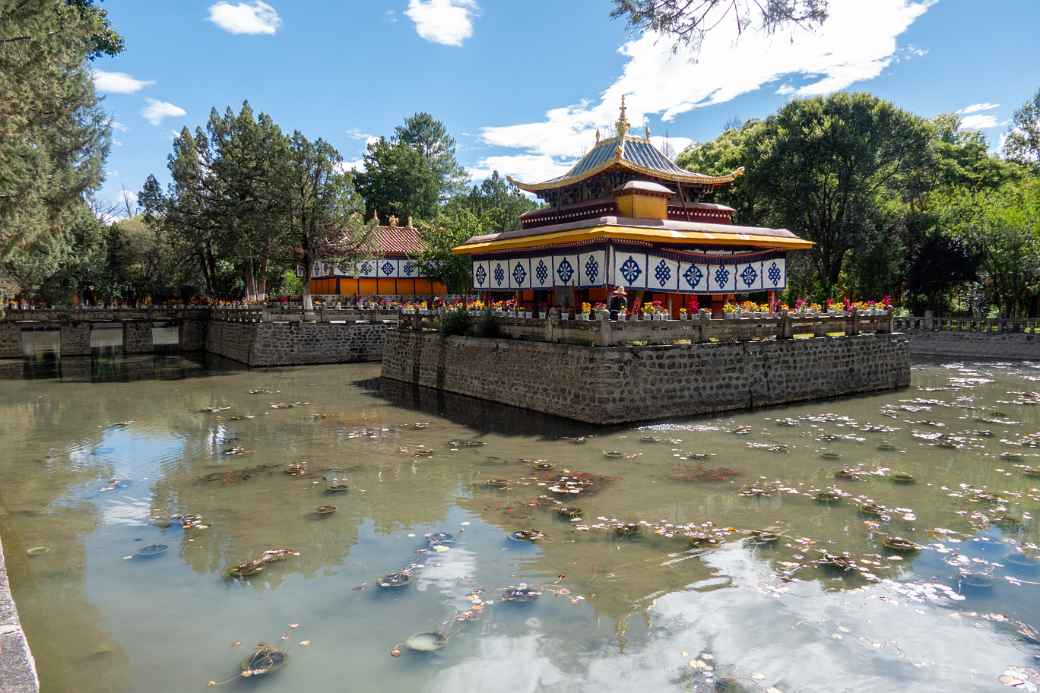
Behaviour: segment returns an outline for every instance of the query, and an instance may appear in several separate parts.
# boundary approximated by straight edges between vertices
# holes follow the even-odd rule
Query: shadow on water
[[[553,440],[565,437],[580,437],[595,434],[601,435],[625,429],[621,427],[594,426],[538,412],[384,378],[373,378],[355,383],[361,388],[395,406],[424,412],[485,433],[493,432],[498,435],[538,436],[544,439]]]
[[[0,363],[0,379],[56,380],[60,382],[82,383],[131,382],[149,380],[175,380],[226,375],[246,369],[241,364],[215,356],[203,354],[162,353],[124,356],[121,349],[95,348],[90,356],[59,357],[54,351],[48,351],[21,359],[7,359]]]

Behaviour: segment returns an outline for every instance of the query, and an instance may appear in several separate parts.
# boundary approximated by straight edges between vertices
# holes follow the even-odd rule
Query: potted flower
[[[586,321],[590,319],[591,304],[587,302],[582,302],[580,309],[580,319]]]
[[[739,315],[739,307],[732,303],[727,302],[723,306],[723,313],[724,319],[736,319]]]
[[[688,320],[688,312],[686,307],[681,307],[679,310],[679,317],[680,321]]]
[[[606,303],[602,302],[598,302],[593,306],[593,310],[598,320],[609,320],[609,311]]]

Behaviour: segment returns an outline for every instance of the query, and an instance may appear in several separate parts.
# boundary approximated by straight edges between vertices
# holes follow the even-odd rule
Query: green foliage
[[[115,54],[122,50],[122,39],[109,25],[106,13],[89,0],[37,0],[32,2],[0,0],[0,191],[0,260],[10,259],[19,248],[31,256],[39,251],[26,247],[42,235],[60,235],[63,227],[74,222],[84,207],[83,196],[100,186],[111,133],[107,118],[98,106],[87,61],[97,56]],[[42,246],[53,246],[59,239],[41,239]]]
[[[471,271],[472,263],[469,257],[452,254],[452,248],[462,244],[470,238],[483,232],[483,227],[474,213],[461,205],[449,205],[440,209],[432,222],[420,222],[418,228],[420,235],[424,242],[424,250],[417,260],[421,272],[425,276],[443,281],[451,293],[464,293],[471,285]]]
[[[297,276],[296,272],[292,270],[285,270],[282,275],[279,290],[280,295],[294,297],[303,295],[305,284],[301,278]]]
[[[483,338],[496,338],[500,337],[501,333],[500,327],[498,322],[494,317],[490,308],[485,308],[475,328],[476,336]]]
[[[393,214],[403,221],[411,217],[432,218],[440,201],[461,190],[467,175],[455,158],[455,140],[448,135],[445,125],[425,112],[410,116],[402,126],[397,127],[391,139],[382,138],[368,145],[364,158],[365,171],[355,173],[355,182],[366,203],[366,215],[377,213],[385,219]]]
[[[418,151],[405,143],[391,141],[381,138],[369,145],[364,155],[365,171],[354,173],[355,184],[366,202],[366,215],[380,214],[385,221],[389,215],[394,215],[403,221],[412,216],[421,217],[433,217],[442,192],[440,177]]]
[[[472,325],[472,320],[470,314],[464,309],[460,308],[446,311],[441,317],[440,324],[440,333],[445,336],[462,336],[467,335]]]
[[[1035,171],[1040,171],[1040,89],[1031,99],[1015,111],[1004,144],[1004,152],[1007,159],[1032,167]]]

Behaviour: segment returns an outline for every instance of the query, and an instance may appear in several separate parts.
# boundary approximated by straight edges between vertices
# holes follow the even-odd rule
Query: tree
[[[268,115],[255,115],[246,101],[237,115],[228,108],[222,116],[215,109],[211,112],[205,132],[199,127],[194,134],[184,128],[175,141],[168,162],[172,183],[164,194],[154,177],[149,177],[138,197],[149,222],[156,223],[197,261],[210,295],[227,296],[241,291],[249,301],[265,300],[267,280],[273,269],[270,263],[288,243],[288,184],[289,140]]]
[[[288,219],[289,237],[294,245],[295,255],[303,266],[305,279],[302,286],[304,311],[312,311],[313,307],[308,280],[315,262],[320,259],[332,262],[350,261],[365,254],[373,237],[374,226],[363,222],[360,213],[361,203],[356,194],[349,174],[337,172],[343,159],[330,144],[320,139],[312,143],[297,130],[290,139],[288,165],[286,169],[289,212]]]
[[[447,203],[446,207],[459,206],[464,207],[474,214],[483,232],[504,231],[519,229],[521,215],[539,208],[539,204],[525,195],[513,184],[503,177],[496,171],[478,185],[473,185],[467,193],[454,197]]]
[[[433,222],[419,222],[419,233],[424,242],[424,248],[418,260],[419,269],[424,276],[442,281],[450,293],[465,293],[471,285],[472,279],[471,271],[472,261],[468,256],[454,255],[451,249],[462,244],[471,237],[483,233],[484,229],[478,217],[472,211],[461,205],[449,205],[440,210]]]
[[[829,0],[614,0],[613,18],[624,17],[630,27],[636,30],[650,30],[672,36],[676,47],[687,44],[695,49],[700,47],[706,34],[727,20],[735,22],[737,36],[753,26],[759,26],[770,34],[786,26],[809,28],[822,24],[826,20]]]
[[[749,137],[745,184],[766,198],[767,211],[761,216],[774,225],[789,228],[816,243],[810,254],[823,294],[830,294],[837,284],[847,253],[874,238],[882,241],[900,230],[903,219],[898,205],[889,202],[904,200],[908,184],[928,168],[930,134],[924,120],[870,95],[840,93],[828,97],[793,101],[769,118]]]
[[[716,139],[702,143],[693,144],[680,153],[676,160],[677,165],[690,170],[709,175],[723,175],[745,166],[749,161],[749,143],[758,136],[763,124],[758,120],[750,120],[733,127],[728,127]],[[739,177],[731,184],[719,190],[715,195],[715,201],[733,207],[736,223],[751,225],[767,223],[768,209],[767,200],[760,189],[748,183],[747,177]]]
[[[414,147],[402,142],[394,142],[381,138],[369,145],[364,156],[365,170],[354,174],[355,185],[364,198],[367,217],[378,213],[385,218],[391,214],[401,219],[412,217],[433,218],[442,192],[440,175]]]
[[[99,108],[87,63],[96,56],[117,54],[123,49],[122,38],[110,27],[106,13],[90,0],[0,0],[0,172],[0,260],[9,259],[16,250],[44,234],[58,234],[63,226],[74,222],[84,205],[83,196],[99,186],[111,136],[107,118]]]
[[[1014,113],[1011,126],[1007,133],[1003,148],[1005,156],[1009,159],[1028,166],[1040,171],[1040,89],[1031,100],[1025,103]]]
[[[445,125],[426,112],[419,112],[407,118],[404,124],[395,128],[394,141],[408,145],[417,151],[438,178],[441,198],[451,195],[461,190],[468,177],[465,171],[455,158],[456,142],[448,133]]]

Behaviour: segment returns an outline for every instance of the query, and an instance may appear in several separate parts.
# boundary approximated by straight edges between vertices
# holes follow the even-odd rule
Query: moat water
[[[180,693],[208,688],[268,691],[952,691],[1035,687],[1040,621],[1040,569],[1036,512],[1040,495],[1040,421],[1040,363],[918,363],[907,391],[728,416],[601,430],[484,403],[378,382],[379,364],[254,371],[173,357],[47,362],[0,383],[0,527],[14,593],[46,693],[135,692]],[[288,654],[282,669],[244,680],[239,665],[263,641]],[[283,547],[295,553],[250,577],[228,578],[228,569]],[[447,637],[435,653],[412,651],[407,638],[426,631]],[[381,577],[400,570],[412,578],[403,588],[380,588]],[[541,595],[522,603],[504,599],[503,589],[524,587]],[[915,543],[916,552],[884,548],[895,536]],[[520,529],[544,533],[534,543],[510,538]],[[581,509],[574,519],[558,513],[560,503]],[[558,476],[580,479],[570,495]],[[327,493],[342,480],[346,493]],[[839,497],[816,496],[835,487]]]

